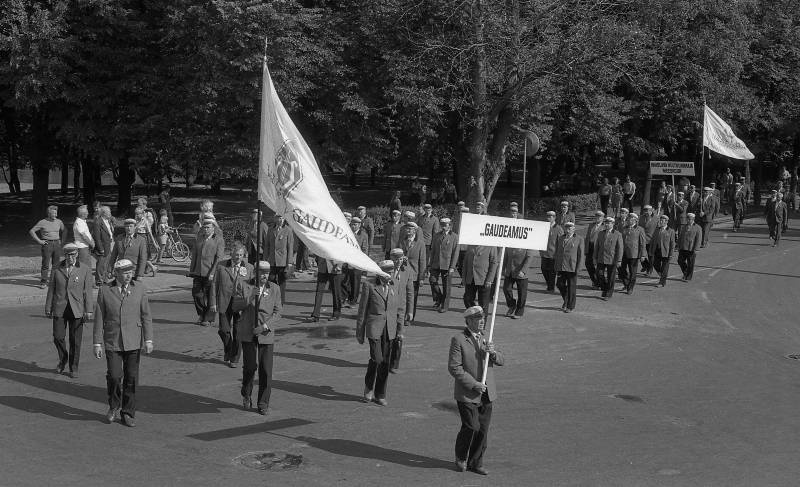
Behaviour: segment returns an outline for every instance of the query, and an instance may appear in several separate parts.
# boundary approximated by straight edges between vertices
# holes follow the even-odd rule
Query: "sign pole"
[[[673,215],[675,215],[675,210],[677,194],[677,189],[675,185],[675,177],[673,173],[672,177],[673,197],[673,203],[672,201],[673,209]],[[675,221],[671,223],[675,224]]]
[[[500,292],[500,282],[502,278],[503,272],[504,258],[506,247],[502,247],[498,266],[497,279],[495,285],[495,290],[492,311],[491,319],[488,337],[488,343],[491,343],[493,338],[493,332],[495,323],[497,306]],[[484,364],[482,378],[482,384],[486,385],[486,379],[488,371],[489,359],[489,353],[487,350]]]
[[[523,166],[522,192],[521,210],[521,214],[523,219],[525,218],[525,203],[526,187],[527,165],[527,149],[528,141],[526,136],[523,142],[524,147]]]

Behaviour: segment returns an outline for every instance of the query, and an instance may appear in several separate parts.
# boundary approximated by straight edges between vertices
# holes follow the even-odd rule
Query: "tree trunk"
[[[92,208],[96,199],[95,176],[95,165],[89,157],[85,156],[81,160],[83,176],[83,202],[88,208]]]
[[[121,158],[118,165],[118,188],[117,211],[118,216],[126,215],[131,207],[131,200],[132,194],[131,189],[135,176],[134,171],[130,168],[127,156]]]
[[[66,195],[68,193],[69,183],[69,163],[67,158],[63,158],[61,162],[61,186],[60,191],[62,195]]]
[[[16,126],[16,119],[14,110],[7,107],[3,107],[2,112],[6,131],[7,147],[7,154],[9,166],[9,177],[7,181],[10,194],[17,194],[21,192],[20,184],[18,174],[18,142]]]
[[[75,201],[78,202],[80,198],[81,194],[81,164],[79,160],[76,160],[74,164],[73,184]]]
[[[48,205],[48,198],[49,176],[50,167],[48,157],[49,138],[44,126],[44,122],[35,117],[31,125],[32,136],[31,138],[30,157],[30,163],[32,167],[33,177],[33,185],[31,201],[31,216],[37,220],[43,218],[46,214],[46,209]]]

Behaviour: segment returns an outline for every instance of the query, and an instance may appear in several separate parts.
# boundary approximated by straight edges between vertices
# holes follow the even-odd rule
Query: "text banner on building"
[[[459,244],[466,245],[477,245],[538,250],[546,250],[550,228],[549,222],[527,220],[463,213],[461,219],[459,238]]]
[[[650,161],[650,171],[651,175],[685,176],[695,176],[694,162],[672,161]]]

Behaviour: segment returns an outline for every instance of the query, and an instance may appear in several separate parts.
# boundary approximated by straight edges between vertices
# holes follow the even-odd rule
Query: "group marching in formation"
[[[398,199],[390,205],[390,218],[383,227],[383,246],[374,249],[377,228],[364,206],[344,215],[364,254],[380,251],[380,274],[371,276],[342,262],[312,256],[280,214],[265,222],[258,210],[253,210],[247,234],[227,248],[210,200],[203,200],[193,232],[195,237],[189,268],[198,326],[217,325],[225,364],[234,369],[242,359],[241,407],[266,415],[269,409],[275,338],[286,296],[286,283],[295,271],[316,269],[315,299],[308,322],[319,322],[327,288],[333,300],[329,321],[340,320],[342,309],[357,307],[355,335],[358,342],[369,346],[369,359],[365,373],[363,400],[386,406],[388,376],[399,368],[405,327],[414,324],[421,284],[428,280],[435,312],[448,313],[457,277],[462,291],[464,330],[451,339],[448,363],[462,425],[455,443],[456,469],[486,475],[483,459],[496,391],[492,368],[503,364],[503,354],[482,335],[489,307],[500,279],[509,319],[523,318],[534,250],[508,248],[500,270],[500,250],[494,247],[459,244],[460,215],[471,210],[461,201],[453,215],[436,217],[431,204],[421,204],[421,215],[402,210]],[[41,283],[47,290],[45,312],[53,321],[53,337],[58,354],[57,373],[78,377],[83,322],[93,322],[93,350],[96,358],[105,357],[107,366],[108,420],[134,427],[140,354],[153,352],[154,332],[146,289],[141,280],[162,258],[165,234],[173,230],[171,209],[162,210],[158,222],[143,197],[132,218],[116,224],[107,206],[97,205],[91,225],[87,207],[79,206],[70,242],[55,205],[29,232],[42,249]],[[550,226],[546,249],[538,251],[547,292],[559,289],[565,314],[575,310],[578,272],[583,268],[604,300],[612,299],[618,279],[626,294],[633,294],[639,273],[650,277],[655,270],[659,286],[666,286],[671,260],[676,253],[684,282],[692,280],[697,252],[709,245],[709,234],[721,207],[720,194],[712,185],[699,194],[692,185],[653,206],[644,204],[641,215],[631,212],[635,186],[625,185],[617,207],[600,193],[601,206],[583,236],[576,235],[576,216],[567,200],[545,215]],[[773,246],[787,229],[788,209],[781,191],[774,190],[764,209]],[[726,198],[733,215],[733,232],[741,229],[749,198],[747,186],[737,181]],[[518,203],[511,202],[503,216],[521,218]],[[486,214],[486,203],[479,201],[474,213]],[[259,380],[254,406],[253,394],[256,372]],[[93,274],[91,254],[96,258]]]

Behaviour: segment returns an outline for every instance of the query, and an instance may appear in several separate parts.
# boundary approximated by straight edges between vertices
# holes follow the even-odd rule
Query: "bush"
[[[234,241],[238,240],[244,243],[246,237],[249,232],[249,218],[237,218],[226,218],[218,220],[218,223],[223,233],[225,243],[226,251],[230,250]]]
[[[592,211],[599,208],[599,197],[595,192],[583,194],[555,196],[549,197],[533,198],[526,200],[526,218],[540,218],[545,216],[547,211],[556,211],[559,209],[561,200],[570,202],[570,210],[576,212]]]

